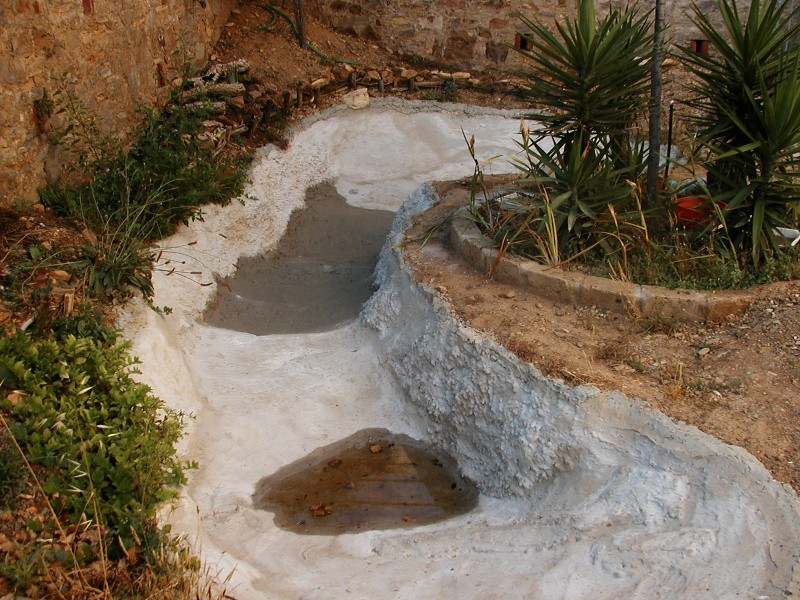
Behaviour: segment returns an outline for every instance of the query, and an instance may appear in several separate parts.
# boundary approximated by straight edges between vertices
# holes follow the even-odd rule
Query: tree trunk
[[[303,4],[303,0],[294,0],[295,23],[296,23],[299,41],[302,48],[306,48],[307,44],[306,37]]]

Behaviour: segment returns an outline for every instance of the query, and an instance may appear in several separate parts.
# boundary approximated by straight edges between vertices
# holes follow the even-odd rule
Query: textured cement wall
[[[176,63],[175,49],[185,46],[198,61],[207,60],[211,46],[218,38],[237,0],[0,0],[0,105],[3,109],[0,113],[0,206],[10,206],[16,199],[35,200],[37,188],[56,175],[63,157],[48,141],[48,122],[37,117],[35,108],[46,92],[51,97],[55,84],[53,77],[65,74],[76,81],[76,91],[89,107],[98,111],[110,126],[122,134],[132,123],[138,100],[151,104],[165,97],[171,67]]]

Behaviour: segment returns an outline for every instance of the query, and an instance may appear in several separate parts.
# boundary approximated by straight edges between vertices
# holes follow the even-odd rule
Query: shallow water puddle
[[[477,505],[478,493],[474,485],[460,476],[455,462],[448,456],[433,452],[422,443],[404,435],[393,434],[384,429],[366,429],[340,441],[317,450],[259,482],[254,497],[255,507],[276,513],[274,521],[277,526],[297,533],[310,534],[331,534],[378,529],[406,528],[440,521],[469,511]]]
[[[306,208],[292,213],[287,230],[275,250],[265,256],[239,259],[236,275],[219,282],[217,298],[205,315],[206,322],[214,326],[261,335],[328,331],[355,319],[372,292],[372,276],[378,255],[389,231],[394,212],[359,208],[349,206],[330,181],[311,188],[306,193]]]

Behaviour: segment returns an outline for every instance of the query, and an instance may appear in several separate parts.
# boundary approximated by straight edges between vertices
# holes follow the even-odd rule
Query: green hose
[[[299,30],[290,16],[281,10],[271,5],[265,4],[258,4],[257,6],[269,12],[272,16],[271,21],[267,24],[257,27],[256,30],[267,30],[273,27],[277,20],[278,16],[282,17],[291,27],[296,37],[302,42]],[[356,66],[363,66],[361,62],[342,59],[329,56],[318,49],[312,44],[309,41],[305,40],[306,47],[324,60]]]

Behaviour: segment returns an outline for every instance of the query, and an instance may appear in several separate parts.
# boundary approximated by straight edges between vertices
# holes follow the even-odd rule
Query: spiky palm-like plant
[[[688,103],[696,112],[693,122],[706,156],[710,191],[717,203],[724,203],[722,214],[733,247],[739,255],[743,267],[750,263],[757,267],[776,247],[775,227],[797,224],[800,201],[798,154],[800,150],[800,53],[794,41],[800,29],[800,23],[794,24],[799,9],[789,9],[789,2],[752,0],[746,21],[742,19],[734,0],[717,0],[724,27],[721,31],[696,6],[694,21],[714,50],[708,55],[684,51],[684,59],[698,81],[691,86],[697,96]]]
[[[531,48],[519,51],[533,63],[533,73],[527,84],[527,94],[532,101],[552,111],[536,113],[534,117],[545,123],[547,133],[567,143],[580,139],[585,147],[605,148],[614,144],[616,153],[626,149],[621,141],[630,132],[633,125],[646,111],[649,91],[648,78],[650,68],[651,42],[649,13],[638,15],[634,6],[621,11],[613,10],[598,22],[593,0],[580,0],[577,17],[556,24],[554,33],[544,23],[521,17],[525,29],[520,32]]]
[[[611,11],[599,21],[595,15],[594,0],[580,0],[576,17],[556,24],[553,31],[544,23],[523,17],[521,34],[529,47],[519,51],[532,62],[532,72],[527,84],[527,94],[531,101],[547,109],[531,115],[545,126],[520,144],[524,157],[518,162],[528,185],[540,188],[551,199],[563,251],[573,252],[593,243],[592,230],[612,206],[617,213],[624,213],[636,204],[634,196],[643,170],[641,147],[633,142],[634,125],[646,112],[649,93],[648,81],[652,55],[649,13],[639,14],[635,7]],[[531,210],[540,208],[533,196]],[[553,145],[543,142],[552,137]]]

